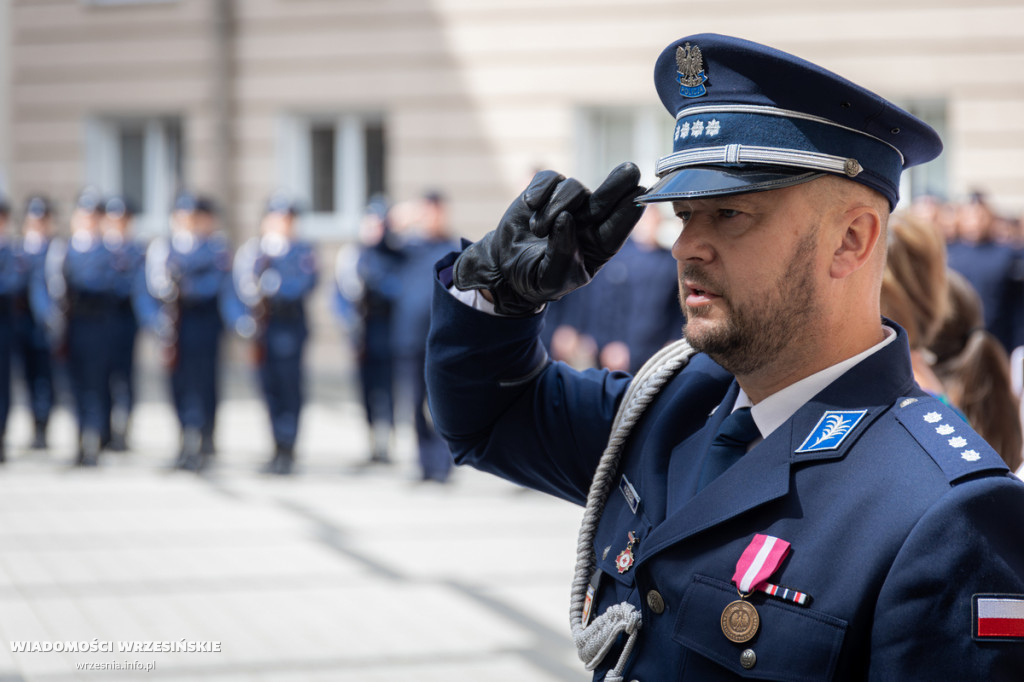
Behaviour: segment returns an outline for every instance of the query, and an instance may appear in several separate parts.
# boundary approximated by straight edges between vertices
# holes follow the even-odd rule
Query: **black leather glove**
[[[646,207],[635,202],[635,198],[647,190],[638,184],[641,176],[640,170],[634,163],[626,162],[616,167],[592,194],[588,203],[586,216],[576,216],[578,240],[586,269],[592,277],[618,252],[639,220]]]
[[[634,164],[626,163],[616,168],[592,195],[575,179],[567,179],[551,170],[538,173],[527,188],[509,207],[496,229],[465,249],[456,261],[452,281],[460,290],[483,289],[490,291],[498,314],[517,316],[529,315],[545,302],[557,300],[588,282],[622,245],[642,212],[633,200],[643,189],[637,184],[641,174]]]

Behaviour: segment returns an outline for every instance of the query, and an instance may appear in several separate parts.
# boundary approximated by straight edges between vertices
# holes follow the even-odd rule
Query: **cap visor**
[[[810,181],[826,174],[818,172],[770,172],[763,170],[752,171],[733,168],[729,169],[705,166],[683,168],[672,172],[662,178],[645,193],[636,198],[637,203],[646,203],[721,196],[778,189]]]

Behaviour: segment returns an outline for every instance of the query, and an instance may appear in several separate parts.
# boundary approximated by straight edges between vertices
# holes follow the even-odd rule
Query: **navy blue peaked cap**
[[[85,188],[79,195],[76,201],[76,208],[83,211],[91,213],[104,212],[104,203],[102,195],[95,188]]]
[[[134,216],[136,212],[134,205],[127,197],[120,195],[115,195],[108,198],[105,203],[105,212],[112,217],[119,218],[127,216],[128,217]]]
[[[284,194],[277,193],[271,196],[266,205],[266,214],[276,213],[293,216],[298,216],[301,212],[301,205],[296,201]]]
[[[26,208],[26,214],[36,218],[42,218],[51,215],[52,209],[49,200],[42,196],[37,195],[31,197],[28,202]]]
[[[175,200],[174,206],[174,210],[190,213],[194,213],[198,212],[212,214],[216,213],[216,206],[212,199],[186,191],[178,194]]]
[[[185,191],[186,192],[180,192],[175,198],[173,210],[192,213],[197,209],[198,197],[193,193]]]
[[[896,207],[901,170],[936,158],[943,148],[940,138],[930,126],[887,100],[819,66],[779,50],[742,39],[715,34],[697,34],[675,41],[662,52],[655,65],[655,83],[663,104],[675,118],[673,153],[659,160],[656,172],[660,180],[637,200],[645,203],[769,190],[805,182],[830,173],[865,185],[887,197],[891,207]]]

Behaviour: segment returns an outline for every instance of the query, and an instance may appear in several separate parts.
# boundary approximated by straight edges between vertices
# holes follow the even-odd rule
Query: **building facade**
[[[451,198],[453,226],[461,235],[478,236],[489,228],[537,167],[553,167],[593,183],[620,160],[635,160],[649,177],[657,158],[668,151],[672,121],[657,101],[651,78],[654,60],[664,45],[687,33],[715,31],[764,42],[816,61],[904,105],[938,127],[947,145],[943,157],[908,177],[904,196],[931,191],[955,198],[981,188],[1004,210],[1024,210],[1024,5],[1017,0],[864,0],[858,3],[656,0],[240,0],[5,0],[10,29],[8,189],[17,206],[31,192],[44,192],[66,205],[86,184],[129,194],[145,210],[139,226],[150,235],[166,229],[167,207],[180,186],[212,194],[225,210],[226,225],[237,240],[253,234],[266,196],[280,188],[301,196],[311,209],[302,226],[308,235],[332,243],[351,239],[367,197],[380,191],[400,201],[437,188]]]
[[[9,185],[9,173],[11,144],[10,123],[11,108],[10,103],[10,88],[11,68],[0,67],[0,196],[6,197],[10,190]],[[0,0],[0,65],[10,65],[11,61],[9,48],[11,35],[10,8],[10,0]]]

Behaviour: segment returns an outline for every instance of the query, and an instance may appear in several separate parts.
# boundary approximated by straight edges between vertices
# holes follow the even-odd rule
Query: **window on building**
[[[385,178],[385,133],[382,121],[367,121],[364,127],[364,134],[366,177],[366,193],[368,197],[386,193]]]
[[[175,192],[183,186],[181,122],[177,117],[138,118],[109,116],[88,120],[86,128],[86,176],[84,184],[96,187],[105,194],[122,194],[134,204],[138,212],[135,222],[135,229],[140,235],[150,236],[167,230],[167,217]]]
[[[587,107],[577,111],[576,175],[590,188],[597,187],[614,167],[625,161],[631,161],[637,164],[642,174],[641,185],[650,186],[656,181],[655,168],[658,160],[671,152],[671,143],[674,121],[662,107],[648,106],[644,107]],[[670,248],[677,234],[676,220],[663,220],[658,240],[664,248]],[[667,219],[671,214],[671,205],[657,205]]]
[[[301,199],[310,209],[303,219],[301,229],[306,237],[321,239],[343,239],[355,236],[367,200],[374,195],[386,192],[385,178],[386,174],[385,126],[381,115],[346,114],[335,116],[312,116],[290,115],[280,119],[278,138],[277,187]]]
[[[926,164],[912,168],[902,174],[900,190],[901,206],[907,206],[914,198],[926,195],[948,197],[948,170],[951,150],[947,144],[942,154],[936,159]],[[944,141],[948,141],[947,104],[945,100],[916,100],[903,103],[904,108],[934,128]]]
[[[336,182],[335,127],[330,124],[312,126],[310,131],[311,157],[311,208],[314,213],[334,213],[336,209],[335,186]]]
[[[674,121],[661,107],[587,107],[579,110],[577,117],[577,174],[584,183],[595,188],[606,176],[609,171],[623,161],[632,161],[640,167],[643,177],[642,184],[651,185],[655,179],[654,171],[657,160],[671,152],[671,135]]]
[[[127,197],[134,206],[144,206],[145,194],[145,132],[142,126],[136,127],[132,126],[119,130],[119,153],[120,171],[119,175],[121,193]]]

